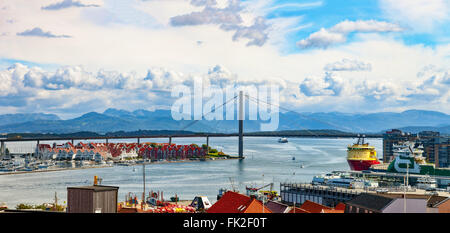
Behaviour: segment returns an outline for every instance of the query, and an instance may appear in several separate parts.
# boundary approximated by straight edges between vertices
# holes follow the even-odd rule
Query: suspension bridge
[[[244,94],[241,90],[239,94],[228,100],[218,107],[203,115],[202,118],[231,102],[238,100],[239,102],[238,120],[239,132],[237,133],[204,133],[182,134],[141,135],[135,136],[57,136],[59,137],[52,136],[26,137],[0,138],[0,158],[3,158],[6,154],[6,143],[15,142],[36,142],[36,148],[41,142],[48,141],[70,141],[74,144],[74,141],[91,140],[104,140],[107,144],[109,140],[120,139],[135,139],[139,144],[142,139],[161,138],[167,138],[170,145],[172,142],[172,138],[197,138],[202,137],[206,138],[206,145],[209,146],[209,138],[216,137],[238,137],[238,155],[240,159],[244,159],[244,153],[243,149],[244,137],[300,137],[333,138],[356,138],[361,135],[354,133],[339,134],[315,132],[307,129],[302,128],[303,132],[297,131],[283,131],[278,133],[268,132],[260,132],[244,133],[244,124],[245,114],[244,112],[245,98],[258,104],[274,105],[270,103]],[[305,118],[327,124],[334,128],[342,129],[342,127],[318,120],[307,117],[300,113],[288,109],[281,106],[275,105],[280,109],[290,112],[297,113],[301,118]],[[201,120],[195,120],[179,130],[182,131],[190,127]],[[369,138],[381,138],[382,135],[374,134],[365,136]]]

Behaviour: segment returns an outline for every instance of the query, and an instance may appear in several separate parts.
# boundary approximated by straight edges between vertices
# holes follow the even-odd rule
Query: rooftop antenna
[[[142,199],[144,204],[145,200],[145,195],[146,191],[145,184],[145,159],[144,157],[143,166],[143,197]]]
[[[408,185],[408,181],[409,167],[409,163],[407,163],[407,172],[405,182],[406,184],[404,188],[404,213],[406,213],[406,190]]]
[[[264,204],[265,196],[263,193],[262,200],[262,211],[264,214]],[[264,172],[262,175],[263,186],[264,188]]]

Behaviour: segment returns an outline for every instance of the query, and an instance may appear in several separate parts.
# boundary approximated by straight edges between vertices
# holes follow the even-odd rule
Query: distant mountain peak
[[[14,114],[0,115],[0,133],[10,133],[31,132],[35,133],[56,132],[66,133],[84,131],[100,132],[147,130],[177,130],[181,129],[200,132],[233,133],[237,132],[237,120],[210,121],[204,120],[191,124],[192,120],[177,121],[172,118],[170,110],[160,109],[152,111],[141,109],[130,111],[112,108],[108,108],[103,113],[89,112],[73,119],[61,120],[55,115],[38,113],[34,114],[24,114],[20,115]],[[447,126],[450,121],[450,115],[440,112],[411,109],[400,113],[390,112],[368,113],[364,114],[358,113],[353,114],[336,112],[299,113],[291,112],[280,113],[278,130],[317,130],[321,129],[332,130],[338,130],[348,132],[363,132],[367,133],[378,132],[387,129],[407,127],[430,127]],[[245,132],[256,132],[260,130],[261,123],[267,123],[267,121],[254,121],[246,120],[244,126]],[[446,128],[439,128],[445,131]]]

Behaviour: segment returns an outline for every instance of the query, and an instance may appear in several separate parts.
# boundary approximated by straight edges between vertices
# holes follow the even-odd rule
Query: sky
[[[283,107],[301,112],[341,112],[352,113],[399,112],[410,109],[434,110],[450,114],[450,0],[210,0],[1,0],[0,5],[0,114],[41,112],[57,114],[63,119],[77,116],[92,111],[103,112],[107,107],[132,111],[138,109],[169,109],[175,99],[170,91],[179,84],[188,84],[197,79],[203,80],[204,86],[247,85],[262,85],[275,84],[280,86],[280,103]]]

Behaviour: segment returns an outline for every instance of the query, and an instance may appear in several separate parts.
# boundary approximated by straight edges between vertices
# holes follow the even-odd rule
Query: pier
[[[345,202],[351,200],[362,192],[361,190],[355,190],[341,189],[332,187],[322,186],[317,186],[309,184],[295,183],[280,183],[280,195],[282,203],[290,205],[295,205],[299,206],[307,200],[331,207],[335,207],[337,204]]]
[[[307,200],[315,202],[326,206],[333,207],[340,203],[344,203],[351,200],[362,193],[371,193],[376,194],[378,190],[383,189],[388,190],[383,193],[394,194],[419,195],[431,196],[433,195],[424,190],[412,188],[406,190],[401,187],[376,187],[361,189],[354,189],[332,186],[314,185],[307,183],[280,183],[280,195],[282,203],[286,204],[299,206]],[[450,193],[445,191],[436,192],[438,196],[450,197]]]

